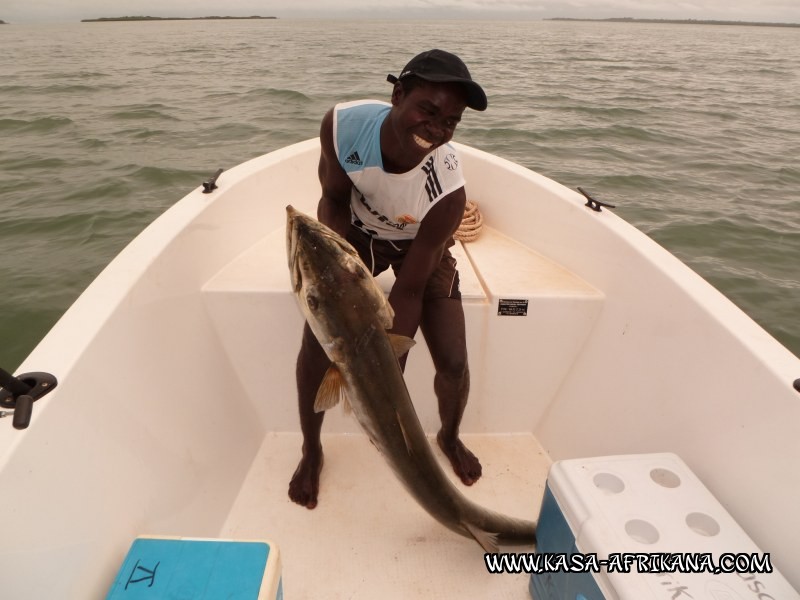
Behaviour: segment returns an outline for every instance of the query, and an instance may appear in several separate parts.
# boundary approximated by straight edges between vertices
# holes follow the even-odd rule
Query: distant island
[[[82,19],[81,22],[108,22],[131,21],[165,21],[188,20],[248,20],[271,19],[277,19],[277,17],[271,16],[264,17],[262,16],[237,17],[233,16],[217,16],[195,17],[163,17],[141,16],[126,16],[122,17],[105,17],[93,19]]]
[[[2,20],[0,20],[0,25],[3,25],[8,24],[8,23]]]
[[[593,19],[581,18],[571,18],[557,17],[543,20],[562,21],[604,22],[643,23],[670,24],[718,25],[737,26],[755,26],[778,27],[800,27],[800,24],[794,23],[749,22],[743,21],[708,20],[692,19],[659,19],[637,18],[624,17],[620,18]]]

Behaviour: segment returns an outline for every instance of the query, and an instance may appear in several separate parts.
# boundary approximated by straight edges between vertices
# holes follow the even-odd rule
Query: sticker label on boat
[[[498,316],[527,316],[528,304],[528,299],[500,299],[498,303]]]

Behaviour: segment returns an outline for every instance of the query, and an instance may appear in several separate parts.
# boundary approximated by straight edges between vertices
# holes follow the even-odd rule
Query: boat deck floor
[[[474,542],[444,528],[418,506],[393,475],[364,434],[323,434],[325,466],[321,475],[319,505],[311,511],[294,504],[287,497],[288,483],[300,456],[301,438],[298,433],[268,433],[221,533],[221,537],[237,539],[269,539],[281,549],[284,595],[295,600],[326,598],[376,599],[411,598],[480,598],[530,600],[527,574],[489,575],[484,563],[484,551]],[[459,483],[442,453],[436,447],[435,453],[464,494],[481,505],[515,517],[537,519],[550,460],[532,434],[497,435],[477,434],[461,436],[469,448],[481,459],[484,476],[471,488]],[[531,547],[501,547],[504,552],[531,552]]]

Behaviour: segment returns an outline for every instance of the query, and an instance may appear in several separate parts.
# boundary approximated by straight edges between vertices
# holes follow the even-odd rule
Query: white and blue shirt
[[[371,99],[338,104],[334,108],[333,135],[336,154],[340,164],[353,182],[351,197],[351,222],[374,238],[392,240],[413,239],[417,234],[420,222],[435,204],[450,193],[464,186],[465,182],[455,149],[449,144],[438,147],[428,154],[419,165],[405,173],[396,174],[384,171],[380,143],[380,128],[391,108],[390,104]]]

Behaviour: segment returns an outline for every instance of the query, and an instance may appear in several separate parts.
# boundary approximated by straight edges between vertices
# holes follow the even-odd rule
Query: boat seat
[[[470,426],[469,411],[475,411],[475,423],[480,423],[487,433],[495,431],[525,431],[536,426],[545,413],[589,336],[604,305],[604,294],[567,269],[526,246],[485,225],[476,241],[465,244],[465,249],[472,265],[487,294],[487,303],[482,328],[487,332],[480,341],[478,354],[470,351],[470,370],[473,375],[470,402],[476,404],[465,413],[464,426]],[[508,406],[507,412],[492,409],[498,402]]]
[[[603,304],[604,295],[568,270],[487,226],[478,239],[465,244],[458,241],[451,251],[458,262],[467,331],[467,344],[471,377],[470,405],[461,428],[464,432],[531,431],[548,406],[590,332]],[[295,397],[294,364],[298,350],[303,319],[292,292],[286,258],[284,230],[273,231],[224,267],[203,288],[204,303],[245,389],[250,393],[256,410],[268,430],[297,431],[297,412],[295,398],[280,403],[268,402],[265,397],[271,391]],[[412,351],[406,369],[408,386],[424,428],[434,432],[440,423],[432,385],[434,368],[428,351]],[[335,411],[326,420],[326,432],[358,432],[358,424]],[[544,358],[533,364],[526,349],[535,345],[549,348]],[[394,279],[391,269],[376,278],[385,292],[389,291]],[[508,403],[509,411],[488,410],[494,402]],[[519,386],[519,373],[525,373],[525,386]],[[425,348],[423,337],[417,334],[418,347]]]
[[[284,230],[280,229],[273,232],[251,247],[230,263],[205,285],[204,290],[210,292],[236,290],[243,292],[282,293],[291,293],[291,284],[287,262]],[[459,270],[462,296],[465,300],[485,301],[486,297],[482,286],[468,258],[461,242],[457,242],[451,249],[451,254],[456,258]],[[387,295],[394,281],[394,273],[389,269],[375,278]]]

